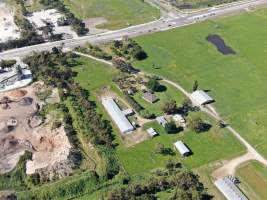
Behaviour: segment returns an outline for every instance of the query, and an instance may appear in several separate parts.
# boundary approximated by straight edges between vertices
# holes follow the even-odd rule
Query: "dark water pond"
[[[213,34],[214,35],[209,35],[206,37],[207,41],[211,43],[215,46],[216,46],[218,51],[224,55],[227,55],[236,54],[234,50],[230,47],[226,45],[224,41],[219,35]]]

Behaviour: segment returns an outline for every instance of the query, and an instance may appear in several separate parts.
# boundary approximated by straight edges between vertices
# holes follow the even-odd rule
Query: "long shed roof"
[[[111,117],[118,127],[122,133],[128,133],[134,130],[134,128],[132,124],[129,121],[121,110],[116,103],[112,98],[103,98],[102,101],[102,103],[105,108]]]
[[[228,200],[248,200],[248,199],[240,190],[228,177],[224,177],[224,178],[219,179],[215,181],[215,184],[217,188],[221,191],[226,198]]]

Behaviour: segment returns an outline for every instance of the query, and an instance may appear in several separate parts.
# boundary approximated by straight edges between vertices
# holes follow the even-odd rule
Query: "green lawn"
[[[163,128],[155,122],[151,124],[146,124],[145,128],[154,127],[160,134],[160,136],[144,142],[133,147],[126,148],[121,141],[120,137],[116,137],[116,142],[118,143],[117,154],[126,171],[132,174],[147,172],[155,168],[164,166],[167,160],[172,159],[179,159],[189,168],[195,168],[216,160],[229,158],[237,155],[244,151],[244,147],[228,132],[225,130],[219,129],[215,127],[206,133],[198,134],[191,132],[175,134],[167,134]],[[76,79],[82,86],[90,91],[91,98],[97,102],[99,112],[100,112],[108,119],[109,119],[97,97],[100,89],[105,86],[110,86],[111,89],[120,95],[117,88],[112,81],[112,77],[118,73],[116,70],[111,67],[95,61],[86,58],[82,58],[77,60],[81,64],[74,69],[79,73]],[[181,139],[190,147],[194,154],[190,157],[181,159],[178,153],[173,156],[166,156],[155,154],[153,152],[156,144],[161,143],[168,147],[173,149],[173,143],[179,139]],[[168,90],[176,96],[177,100],[182,99],[182,95],[175,89],[166,85]],[[194,113],[198,115],[201,114],[203,118],[211,123],[215,122],[202,113]],[[118,133],[116,127],[112,128]],[[225,148],[226,146],[232,148]]]
[[[178,82],[190,92],[194,81],[198,79],[201,89],[211,89],[210,95],[216,99],[215,106],[225,119],[235,128],[267,158],[267,106],[266,102],[267,96],[267,87],[266,83],[267,67],[267,61],[266,57],[267,47],[267,29],[261,28],[267,26],[267,10],[263,9],[255,12],[245,13],[238,16],[234,16],[221,18],[214,21],[209,21],[169,31],[141,37],[137,39],[139,43],[145,50],[148,54],[148,59],[144,61],[135,63],[135,66],[150,73],[166,77],[174,81]],[[206,37],[210,34],[218,34],[222,36],[227,44],[235,50],[236,55],[225,56],[218,52],[214,46],[206,41]]]
[[[267,187],[267,168],[255,161],[251,162],[247,163],[240,167],[237,171],[237,176],[240,178],[241,182],[241,188],[250,199],[261,200],[267,199],[267,192],[264,187]]]
[[[106,87],[116,91],[118,90],[112,80],[115,75],[119,73],[118,71],[113,68],[109,66],[96,61],[91,60],[87,58],[82,57],[76,60],[79,62],[79,66],[78,64],[74,69],[74,71],[78,72],[78,76],[76,77],[76,81],[78,81],[81,86],[90,91],[91,97],[95,100],[99,93],[101,89],[101,88]]]
[[[159,11],[155,8],[145,3],[141,0],[78,0],[74,1],[70,0],[64,0],[65,3],[76,16],[82,19],[85,19],[99,17],[104,17],[108,20],[107,24],[100,28],[116,29],[128,26],[129,24],[134,25],[151,21],[159,17],[160,15]]]

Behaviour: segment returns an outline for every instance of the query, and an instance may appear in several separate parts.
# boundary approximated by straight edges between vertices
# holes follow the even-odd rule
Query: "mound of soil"
[[[31,128],[35,128],[39,126],[43,123],[43,119],[39,116],[36,116],[36,115],[32,117],[29,121],[29,125]]]
[[[24,97],[27,93],[27,91],[23,90],[15,90],[10,92],[9,93],[9,94],[11,97],[18,98]]]

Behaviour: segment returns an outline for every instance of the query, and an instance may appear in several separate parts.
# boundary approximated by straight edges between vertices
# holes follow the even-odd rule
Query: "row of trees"
[[[133,184],[127,185],[127,187],[123,186],[120,188],[110,192],[107,197],[107,200],[157,200],[156,193],[168,190],[173,190],[174,192],[173,196],[168,200],[208,200],[213,198],[207,194],[203,184],[199,181],[199,177],[190,171],[184,170],[181,169],[181,164],[172,161],[168,161],[166,165],[165,172],[161,173],[156,173],[161,176],[154,177],[142,184]]]
[[[138,43],[130,38],[126,37],[125,37],[121,40],[116,40],[112,42],[111,47],[112,52],[117,56],[122,57],[123,57],[128,60],[143,60],[147,58],[148,57],[147,54]]]
[[[106,171],[107,177],[110,178],[119,172],[120,168],[114,156],[112,129],[108,121],[104,120],[97,112],[95,103],[89,100],[89,92],[85,90],[75,83],[73,79],[76,75],[71,68],[75,63],[74,59],[77,55],[70,53],[63,53],[59,48],[53,48],[52,52],[44,52],[36,53],[24,59],[24,62],[29,65],[35,80],[41,80],[45,82],[45,84],[55,87],[61,88],[60,93],[62,99],[66,100],[67,106],[72,112],[73,123],[76,123],[75,128],[82,136],[84,143],[88,144],[88,142],[95,145],[106,160],[108,164]]]
[[[112,60],[112,56],[108,54],[108,53],[104,51],[99,47],[95,45],[90,45],[92,44],[87,43],[85,47],[78,47],[77,46],[76,51],[78,51],[82,53],[89,54],[97,58],[107,60]]]

